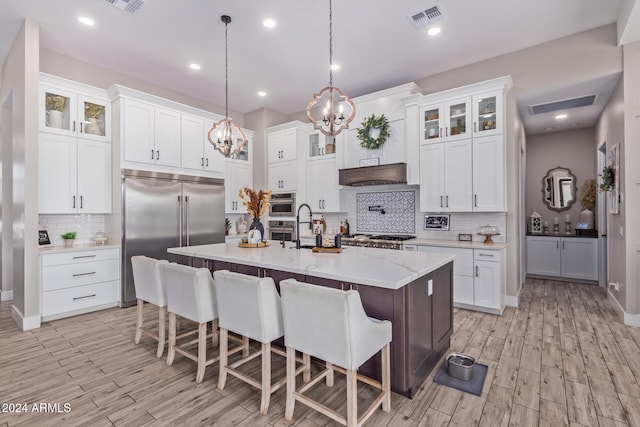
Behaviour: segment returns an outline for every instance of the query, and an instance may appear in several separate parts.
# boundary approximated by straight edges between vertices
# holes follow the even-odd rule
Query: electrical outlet
[[[613,281],[608,283],[609,288],[610,288],[616,291],[619,291],[620,287],[620,286],[619,282],[615,282]]]
[[[622,237],[623,237],[623,225],[620,225],[619,228],[619,236]]]
[[[433,293],[433,279],[429,279],[428,282],[428,296],[431,296]]]

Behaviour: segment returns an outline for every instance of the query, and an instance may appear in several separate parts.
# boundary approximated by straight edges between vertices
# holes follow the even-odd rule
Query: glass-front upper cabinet
[[[246,143],[241,151],[235,153],[227,159],[242,162],[251,162],[251,148],[252,134],[248,133],[244,128],[242,132],[245,132],[246,139]],[[236,146],[240,144],[241,139],[240,136],[234,133],[234,137]]]
[[[328,156],[335,157],[336,146],[334,137],[330,137],[325,135],[319,131],[313,131],[308,134],[307,141],[308,139],[308,158],[317,158],[324,157]]]
[[[437,143],[452,140],[468,138],[471,136],[470,130],[471,116],[471,97],[467,97],[449,101],[421,106],[420,111],[421,143]]]
[[[474,136],[481,136],[499,134],[503,133],[502,112],[502,91],[494,91],[473,96],[473,114]]]
[[[41,84],[40,89],[40,131],[70,136],[75,136],[105,142],[110,142],[111,122],[111,105],[108,100],[84,95],[69,89]]]

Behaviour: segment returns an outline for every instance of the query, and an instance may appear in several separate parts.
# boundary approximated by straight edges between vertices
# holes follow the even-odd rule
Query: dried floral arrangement
[[[257,192],[252,189],[246,187],[239,190],[239,196],[248,213],[255,219],[260,217],[268,211],[270,204],[270,198],[273,190],[264,191],[260,190]]]
[[[581,193],[580,199],[583,209],[592,210],[595,205],[597,190],[596,192],[597,186],[595,179],[587,179],[584,183]]]

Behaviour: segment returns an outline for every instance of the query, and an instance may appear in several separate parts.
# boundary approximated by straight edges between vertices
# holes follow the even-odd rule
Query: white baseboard
[[[505,296],[505,304],[508,306],[516,307],[516,309],[519,305],[519,296],[522,289],[522,285],[518,290],[517,295],[514,296],[508,295]]]
[[[611,293],[609,289],[607,289],[607,293],[608,299],[612,304],[616,312],[625,325],[632,326],[640,326],[640,314],[631,314],[626,312],[619,303],[615,296]]]
[[[13,290],[10,290],[6,291],[0,291],[0,301],[9,301],[13,300]]]
[[[12,318],[16,323],[20,329],[24,331],[39,328],[41,325],[41,320],[40,316],[24,317],[20,310],[13,305],[11,307],[11,314]]]

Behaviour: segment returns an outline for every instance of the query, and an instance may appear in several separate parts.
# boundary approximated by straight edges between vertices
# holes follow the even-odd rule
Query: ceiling
[[[283,0],[277,1],[145,0],[141,9],[134,14],[118,9],[106,0],[65,0],[61,2],[46,0],[0,0],[0,62],[4,61],[9,48],[25,17],[40,23],[41,47],[105,68],[115,70],[214,104],[224,105],[224,24],[219,20],[222,14],[229,14],[233,20],[229,27],[229,109],[243,113],[266,107],[288,115],[304,110],[312,94],[328,84],[328,2],[315,0]],[[342,69],[334,72],[334,83],[353,97],[412,81],[451,69],[615,22],[623,0],[494,0],[472,1],[404,0],[400,2],[361,0],[337,1],[333,1],[333,56]],[[526,110],[525,102],[537,103],[563,99],[578,90],[602,91],[610,94],[619,76],[529,96],[519,100],[521,113]],[[443,14],[441,35],[433,37],[412,26],[408,16],[438,4]],[[548,119],[529,122],[524,116],[527,132],[541,131],[550,126]],[[76,20],[81,14],[97,21],[95,27],[86,27]],[[595,121],[603,105],[582,119],[582,124]],[[261,24],[267,17],[275,19],[278,25],[271,30]],[[192,61],[202,66],[198,72],[187,68]],[[268,93],[265,97],[256,96],[259,89]]]

